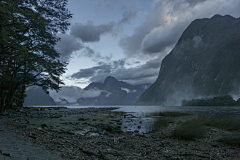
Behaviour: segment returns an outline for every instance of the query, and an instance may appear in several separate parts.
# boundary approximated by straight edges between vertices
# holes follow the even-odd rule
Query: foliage
[[[169,117],[163,117],[165,118],[160,117],[162,118],[157,118],[154,123],[152,127],[152,130],[151,131],[153,132],[158,130],[159,128],[168,126],[168,124],[173,122],[173,119]]]
[[[184,123],[179,127],[172,132],[171,137],[181,139],[190,140],[194,140],[196,138],[201,138],[205,137],[206,133],[206,129],[204,125],[198,121],[196,120],[190,120],[192,121],[187,121]]]
[[[236,132],[229,133],[224,135],[224,136],[217,140],[220,142],[230,145],[235,146],[239,146],[240,148],[240,131],[236,131]]]
[[[69,25],[68,20],[72,16],[66,8],[67,0],[1,0],[0,3],[0,60],[0,111],[12,106],[22,106],[24,100],[26,87],[35,85],[40,86],[46,91],[48,88],[58,90],[63,83],[60,77],[65,71],[66,63],[58,61],[60,54],[53,48],[60,39],[56,36],[60,32],[64,33]]]
[[[194,99],[190,100],[183,100],[182,102],[182,106],[235,106],[240,105],[239,100],[239,98],[236,102],[230,95],[226,95],[222,96],[219,96],[211,98]]]
[[[176,112],[155,112],[150,115],[155,116],[171,117],[179,117],[189,115],[188,113]]]
[[[230,131],[239,130],[240,128],[240,123],[239,119],[235,119],[228,116],[201,116],[203,117],[199,117],[198,120],[199,121],[208,126],[211,126],[217,128],[226,130]]]

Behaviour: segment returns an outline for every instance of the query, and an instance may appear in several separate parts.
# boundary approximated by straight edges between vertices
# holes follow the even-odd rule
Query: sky
[[[240,17],[240,0],[69,0],[67,8],[74,16],[69,20],[71,24],[68,30],[65,34],[59,34],[61,41],[57,43],[56,48],[61,54],[60,60],[68,62],[66,73],[61,77],[66,86],[75,86],[83,88],[92,82],[103,82],[106,77],[112,76],[119,80],[135,85],[150,83],[154,83],[157,78],[161,64],[162,59],[172,50],[183,32],[194,19],[210,18],[216,14],[225,15],[230,15],[237,18]]]

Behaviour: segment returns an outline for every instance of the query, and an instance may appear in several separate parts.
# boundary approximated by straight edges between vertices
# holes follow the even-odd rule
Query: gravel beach
[[[227,132],[227,131],[209,127],[206,138],[202,138],[189,141],[173,139],[168,136],[174,129],[181,125],[181,121],[174,123],[170,123],[165,127],[160,128],[158,131],[149,133],[141,133],[137,130],[133,131],[123,132],[123,122],[127,119],[131,120],[133,117],[131,114],[117,113],[111,111],[117,108],[84,108],[80,109],[52,108],[25,108],[23,109],[11,110],[4,115],[0,115],[0,159],[7,160],[11,159],[26,160],[39,160],[43,159],[47,160],[62,159],[91,159],[95,160],[98,159],[130,159],[157,159],[218,159],[238,160],[240,156],[240,148],[237,146],[231,146],[220,143],[216,140]],[[136,128],[141,129],[136,123]]]

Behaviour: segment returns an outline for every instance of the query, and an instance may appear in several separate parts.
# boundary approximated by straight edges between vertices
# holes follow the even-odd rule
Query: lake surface
[[[193,114],[204,115],[229,115],[235,117],[240,117],[240,106],[110,106],[112,105],[106,106],[86,106],[68,105],[63,105],[64,107],[71,108],[100,108],[113,107],[117,107],[118,109],[112,111],[119,112],[124,112],[133,114],[138,117],[138,116],[142,116],[144,114],[156,112],[184,112]],[[38,107],[58,107],[56,106],[35,106]]]

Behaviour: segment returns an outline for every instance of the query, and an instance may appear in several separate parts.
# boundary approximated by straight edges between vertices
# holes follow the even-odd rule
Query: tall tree
[[[64,33],[69,25],[68,20],[72,16],[66,8],[67,0],[1,0],[0,3],[0,79],[0,111],[15,105],[21,106],[23,103],[25,91],[26,87],[35,85],[40,86],[46,91],[49,89],[53,89],[58,90],[63,83],[60,77],[65,71],[67,63],[58,61],[60,54],[54,48],[57,42],[60,40],[56,35],[60,32]]]

